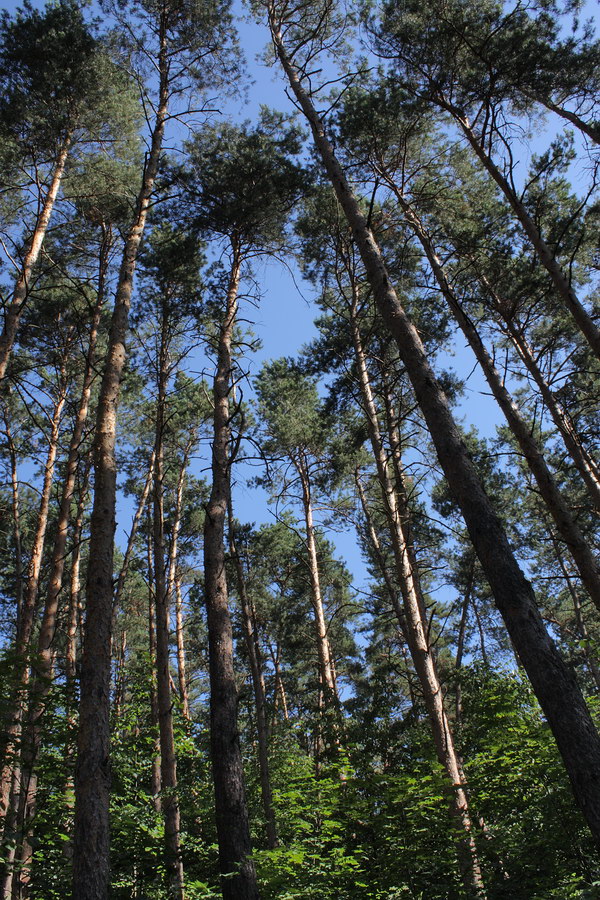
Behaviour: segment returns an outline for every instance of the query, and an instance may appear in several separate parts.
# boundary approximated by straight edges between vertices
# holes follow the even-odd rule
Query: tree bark
[[[306,463],[301,456],[294,463],[301,481],[306,534],[306,542],[311,590],[311,601],[313,609],[315,632],[319,665],[319,671],[325,707],[337,707],[339,702],[322,596],[313,517],[310,480]]]
[[[266,711],[266,695],[261,656],[254,611],[251,600],[248,596],[242,561],[237,547],[231,495],[231,487],[229,484],[228,527],[230,556],[234,560],[244,636],[250,667],[255,702],[259,766],[262,803],[265,816],[268,848],[273,849],[277,846],[277,833],[271,786],[268,755],[268,731]]]
[[[544,627],[532,589],[515,560],[502,525],[485,493],[450,411],[446,398],[429,364],[418,333],[402,307],[390,280],[382,255],[314,107],[286,53],[273,4],[272,0],[268,4],[271,31],[276,51],[294,94],[310,125],[315,145],[352,230],[380,314],[395,340],[451,490],[462,512],[473,543],[503,619],[517,650],[559,747],[576,799],[596,841],[600,846],[600,739],[573,673],[564,661]]]
[[[402,614],[398,615],[398,601],[394,604],[401,629],[405,636],[419,681],[427,710],[437,756],[447,775],[451,786],[450,803],[451,812],[462,832],[457,848],[461,873],[467,892],[476,897],[485,897],[485,890],[470,816],[466,785],[461,763],[455,748],[453,735],[444,704],[443,690],[438,676],[436,663],[429,639],[429,631],[419,569],[410,534],[410,512],[405,495],[403,477],[398,459],[393,467],[399,483],[395,489],[382,438],[357,316],[357,288],[353,280],[353,295],[350,312],[352,336],[364,411],[377,470],[379,484],[393,549],[397,578],[402,598]],[[392,435],[393,444],[398,443]]]
[[[157,690],[161,769],[161,797],[165,831],[165,859],[170,891],[175,900],[184,900],[184,876],[180,842],[180,815],[177,789],[176,756],[173,725],[173,709],[170,680],[169,627],[169,595],[167,583],[164,525],[164,504],[163,499],[164,483],[164,443],[165,409],[169,370],[169,325],[167,312],[163,307],[159,356],[158,391],[155,416],[156,422],[154,453],[155,458],[153,485],[153,556],[154,562]]]
[[[151,196],[158,172],[169,97],[169,65],[166,26],[166,13],[163,9],[160,20],[159,83],[159,100],[141,188],[137,198],[136,213],[127,235],[119,276],[97,411],[94,447],[94,498],[91,518],[89,559],[86,598],[86,622],[81,669],[81,691],[77,763],[75,777],[75,816],[74,839],[73,900],[106,900],[109,880],[109,809],[110,775],[109,739],[112,603],[113,599],[116,468],[115,451],[117,406],[126,355],[125,344],[136,262]]]
[[[169,597],[174,600],[176,627],[177,667],[179,692],[184,717],[189,721],[190,715],[186,670],[182,603],[181,580],[177,571],[178,561],[178,540],[181,524],[184,485],[189,457],[196,440],[196,435],[192,433],[185,448],[176,488],[175,499],[175,509],[171,541],[169,551],[168,582],[168,589]]]
[[[205,598],[208,623],[210,691],[210,737],[222,892],[224,900],[256,900],[259,896],[255,870],[251,857],[250,837],[237,718],[238,699],[233,662],[233,641],[228,602],[224,541],[230,465],[229,448],[230,435],[229,400],[232,370],[232,337],[237,311],[237,299],[242,252],[235,238],[232,242],[232,262],[224,316],[220,329],[216,372],[213,387],[214,404],[211,495],[206,508],[204,531]]]
[[[50,184],[23,259],[23,264],[15,286],[11,300],[5,311],[5,318],[3,330],[0,336],[0,382],[4,379],[13,345],[16,337],[23,308],[28,296],[33,269],[38,260],[60,187],[73,136],[68,133],[61,147],[55,162]]]

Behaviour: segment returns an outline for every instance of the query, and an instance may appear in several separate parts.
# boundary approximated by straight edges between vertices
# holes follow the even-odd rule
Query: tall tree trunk
[[[84,370],[81,395],[68,452],[51,563],[51,570],[43,615],[38,638],[38,649],[31,694],[27,733],[23,749],[22,773],[23,791],[19,824],[24,836],[28,829],[27,822],[34,818],[36,807],[37,777],[33,772],[42,736],[41,726],[46,701],[52,685],[52,645],[54,638],[66,556],[67,538],[72,498],[74,493],[77,473],[80,462],[80,451],[95,373],[94,362],[98,331],[104,299],[104,286],[111,240],[110,232],[104,229],[101,256],[97,298],[92,319]],[[27,896],[30,861],[32,851],[29,841],[25,839],[22,850],[19,883],[23,885],[20,891],[13,890],[14,900]]]
[[[21,270],[17,279],[11,300],[5,311],[5,318],[3,330],[0,336],[0,381],[5,377],[7,366],[16,336],[23,308],[28,296],[33,269],[38,259],[58,194],[72,140],[72,134],[67,134],[58,153],[54,166],[49,187],[41,207],[32,236],[26,249]]]
[[[116,611],[119,607],[125,582],[135,547],[135,543],[142,517],[144,513],[153,482],[154,474],[155,449],[153,448],[143,489],[138,501],[127,543],[126,550],[118,577],[114,595],[113,606]]]
[[[275,674],[275,688],[274,715],[277,703],[279,697],[281,700],[283,715],[286,722],[289,720],[289,716],[286,692],[284,687],[280,664],[281,648],[279,642],[275,651],[271,642],[267,637],[267,644],[270,656],[272,661]],[[274,717],[273,717],[271,729],[274,727]]]
[[[184,900],[184,877],[180,843],[180,815],[177,788],[176,757],[173,724],[173,708],[170,679],[169,628],[169,595],[167,583],[164,525],[164,444],[165,410],[169,371],[169,324],[167,311],[163,305],[159,356],[158,391],[156,408],[155,455],[153,487],[153,546],[156,628],[156,659],[157,689],[161,768],[161,799],[165,828],[164,832],[167,875],[172,896],[177,900]]]
[[[161,787],[161,758],[160,743],[156,664],[157,653],[156,640],[156,624],[155,583],[153,562],[152,531],[152,520],[149,512],[148,514],[147,558],[148,578],[148,632],[150,667],[150,713],[152,729],[155,734],[154,749],[151,771],[151,793],[154,809],[157,814],[162,814]]]
[[[596,841],[600,844],[600,740],[574,675],[562,658],[546,630],[537,607],[534,593],[515,560],[502,525],[486,495],[451,413],[445,396],[429,364],[418,333],[402,307],[390,280],[382,255],[310,98],[303,87],[298,72],[288,58],[272,0],[268,0],[269,18],[275,48],[295,96],[310,125],[316,147],[350,225],[382,318],[395,339],[451,490],[462,512],[473,543],[501,614],[557,742],[577,801]]]
[[[115,451],[117,406],[126,354],[125,346],[135,267],[151,197],[159,167],[169,95],[169,63],[166,31],[167,11],[163,10],[160,17],[159,100],[141,187],[137,200],[135,217],[127,234],[119,276],[97,411],[94,447],[94,498],[91,518],[89,558],[86,597],[86,622],[81,669],[81,690],[77,763],[75,777],[75,806],[73,892],[74,900],[106,900],[109,880],[109,810],[110,774],[109,735],[112,606],[113,596],[116,471]]]
[[[266,711],[266,695],[261,655],[256,626],[255,614],[250,598],[248,597],[242,561],[236,544],[234,518],[231,497],[231,486],[229,485],[228,513],[229,517],[228,528],[230,556],[234,560],[244,636],[250,666],[255,703],[258,746],[258,754],[262,801],[265,817],[268,847],[273,850],[277,845],[277,833],[270,778],[268,754],[268,731]]]
[[[459,300],[449,282],[431,240],[417,214],[399,191],[394,190],[408,221],[421,244],[442,294],[480,365],[485,378],[521,450],[561,538],[567,547],[577,567],[582,581],[596,607],[600,610],[600,574],[594,555],[576,523],[568,503],[559,488],[533,436],[531,427],[525,420],[502,380],[476,328],[463,309]]]
[[[224,900],[255,900],[259,896],[254,865],[252,861],[248,818],[237,719],[238,699],[233,662],[233,643],[225,566],[225,525],[227,510],[230,459],[229,394],[231,389],[232,361],[231,344],[237,309],[237,298],[242,252],[236,239],[232,243],[232,262],[224,316],[220,329],[216,372],[213,387],[214,413],[212,460],[212,484],[210,498],[206,508],[204,540],[205,597],[208,624],[210,691],[210,737],[222,892]]]
[[[17,461],[17,454],[10,425],[9,415],[7,407],[3,404],[3,413],[11,473],[11,501],[13,518],[12,523],[15,557],[14,561],[15,581],[15,593],[17,621],[21,618],[21,613],[23,597],[23,572],[21,526],[20,521],[20,507],[19,484]]]
[[[353,343],[363,405],[394,554],[397,578],[403,602],[403,614],[397,618],[404,633],[423,694],[438,759],[445,770],[451,786],[450,809],[462,832],[457,848],[462,877],[469,893],[477,897],[486,897],[469,808],[466,785],[461,763],[455,748],[453,733],[445,709],[443,692],[429,638],[425,604],[421,586],[419,569],[410,534],[410,512],[405,492],[400,461],[396,461],[395,467],[398,485],[395,489],[385,451],[376,409],[357,316],[358,297],[356,284],[353,280],[353,300],[350,311]],[[393,434],[394,446],[398,443]]]
[[[306,541],[313,613],[319,665],[319,671],[325,708],[337,708],[339,701],[329,638],[323,603],[313,517],[310,478],[305,460],[301,456],[295,463],[301,482],[306,535]]]
[[[47,453],[41,495],[22,604],[17,625],[14,677],[15,681],[3,737],[4,760],[0,788],[0,820],[10,816],[13,826],[16,810],[8,811],[12,783],[15,746],[22,732],[23,716],[26,704],[30,671],[28,657],[34,623],[42,560],[48,521],[49,509],[59,437],[61,419],[67,393],[67,378],[65,366],[63,361],[59,387],[51,419]],[[13,796],[13,803],[18,799]]]
[[[196,434],[192,433],[185,448],[182,462],[179,473],[175,495],[175,509],[171,540],[169,550],[168,581],[168,593],[175,606],[178,686],[184,717],[189,720],[190,716],[186,671],[181,582],[178,572],[178,541],[181,524],[184,486],[189,457],[196,440]]]

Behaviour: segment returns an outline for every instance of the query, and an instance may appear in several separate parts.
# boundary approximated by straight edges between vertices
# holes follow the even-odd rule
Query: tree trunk
[[[169,631],[169,596],[166,574],[163,495],[164,487],[164,462],[163,458],[165,409],[169,370],[168,347],[169,341],[167,312],[163,307],[159,357],[158,392],[156,408],[155,457],[153,485],[153,545],[156,628],[156,659],[158,714],[161,768],[161,798],[165,829],[165,859],[170,892],[175,900],[184,900],[184,877],[180,843],[180,815],[177,791],[176,758],[174,737],[170,674]]]
[[[402,472],[398,460],[395,466],[399,489],[395,490],[382,439],[357,317],[357,288],[353,280],[353,300],[350,311],[353,342],[363,404],[393,549],[397,577],[403,603],[402,615],[398,616],[400,626],[405,636],[425,701],[438,760],[445,770],[451,786],[450,809],[462,832],[457,849],[462,878],[469,893],[477,897],[485,897],[481,868],[474,839],[465,781],[461,763],[455,749],[452,730],[445,710],[443,692],[430,642],[419,570],[410,535],[410,511],[405,496]]]
[[[565,663],[544,627],[531,586],[522,573],[512,553],[502,525],[485,493],[450,411],[446,398],[429,364],[418,333],[402,307],[392,285],[380,250],[328,139],[313,104],[301,83],[298,73],[287,56],[271,2],[269,2],[270,22],[275,48],[297,100],[310,124],[315,144],[351,228],[382,318],[395,339],[451,490],[462,512],[475,548],[499,609],[558,744],[577,801],[596,841],[600,844],[600,740],[572,671]]]
[[[208,623],[210,691],[210,737],[222,892],[224,900],[255,900],[259,896],[254,865],[252,861],[248,818],[237,719],[238,700],[233,661],[233,642],[228,603],[224,540],[228,493],[230,458],[229,395],[231,387],[232,362],[231,345],[237,310],[237,295],[240,275],[241,255],[239,244],[232,240],[232,262],[224,317],[220,329],[217,364],[213,387],[214,415],[212,458],[212,487],[205,518],[204,535],[205,598]]]
[[[15,556],[15,593],[17,620],[21,618],[21,613],[23,597],[23,577],[22,546],[20,516],[19,484],[17,462],[17,454],[12,435],[7,407],[3,405],[3,414],[10,462],[11,476],[11,499],[13,518],[13,533]]]
[[[186,445],[176,487],[174,519],[169,554],[168,579],[168,593],[175,605],[177,660],[178,684],[183,714],[186,719],[190,719],[189,701],[186,674],[185,651],[182,603],[181,581],[177,570],[178,560],[178,540],[181,524],[184,484],[189,457],[197,437],[193,432]]]
[[[20,816],[20,827],[25,837],[29,823],[35,815],[37,784],[34,768],[42,736],[41,726],[46,700],[52,685],[52,645],[55,635],[59,596],[61,590],[66,557],[67,537],[71,506],[80,459],[80,451],[95,372],[94,367],[95,352],[104,297],[104,284],[111,241],[109,232],[105,230],[101,255],[97,299],[93,314],[83,377],[82,390],[68,453],[51,563],[51,570],[43,615],[38,638],[38,650],[31,695],[27,737],[23,749],[22,776],[24,794]],[[27,886],[29,879],[29,867],[32,850],[29,842],[24,840],[19,879],[22,888],[16,894],[13,887],[14,900],[27,896]]]
[[[0,820],[7,816],[13,778],[12,772],[15,746],[22,732],[23,716],[26,705],[30,672],[28,657],[35,617],[41,567],[47,527],[50,502],[59,437],[60,424],[67,393],[67,380],[65,364],[63,361],[59,389],[52,416],[40,503],[32,546],[20,616],[17,623],[14,678],[15,682],[3,737],[4,761],[0,789]],[[16,812],[13,808],[10,818],[14,819]]]
[[[315,631],[319,664],[319,671],[325,709],[331,707],[337,708],[339,701],[323,604],[313,518],[310,484],[309,476],[305,460],[301,458],[294,462],[301,481],[306,534],[306,542],[311,590],[311,601],[313,608]]]
[[[58,194],[72,140],[72,134],[67,134],[56,159],[49,188],[42,205],[34,230],[23,259],[23,264],[15,286],[11,300],[5,311],[5,318],[3,330],[0,336],[0,382],[5,377],[7,366],[18,329],[22,311],[28,296],[33,269],[38,259]]]
[[[229,541],[230,555],[235,564],[243,630],[250,666],[255,703],[258,744],[258,753],[262,803],[265,816],[268,848],[273,850],[277,845],[277,833],[270,778],[268,754],[268,730],[266,712],[266,695],[261,656],[254,611],[251,601],[248,596],[242,562],[236,543],[233,511],[231,499],[231,488],[229,484],[229,500],[228,504],[229,522]]]
[[[166,32],[166,10],[162,11],[160,20],[159,101],[141,187],[137,199],[136,214],[127,234],[119,276],[97,411],[94,447],[94,498],[91,518],[89,559],[86,598],[86,622],[81,669],[81,691],[77,763],[75,777],[76,798],[74,837],[73,900],[106,900],[109,880],[109,809],[110,775],[109,739],[112,604],[113,597],[116,472],[115,450],[117,407],[126,355],[125,343],[135,267],[151,197],[159,167],[169,93],[169,65]]]
[[[157,654],[156,637],[156,622],[155,585],[152,544],[152,523],[150,513],[148,513],[147,559],[148,567],[148,630],[150,669],[150,713],[152,729],[155,735],[154,742],[154,750],[151,771],[151,793],[154,809],[157,814],[162,814],[161,790],[161,760],[156,665]]]
[[[135,546],[135,542],[142,517],[144,513],[153,482],[154,473],[155,451],[153,447],[145,482],[143,490],[137,505],[127,543],[126,550],[118,577],[114,594],[113,609],[118,609],[121,600],[123,589],[128,572]]]

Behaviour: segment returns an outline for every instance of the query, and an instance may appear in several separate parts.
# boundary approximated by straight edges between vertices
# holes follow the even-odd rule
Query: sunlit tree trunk
[[[68,133],[57,156],[48,190],[42,204],[33,233],[25,252],[22,267],[15,286],[11,300],[5,311],[4,327],[0,339],[0,381],[5,377],[7,366],[18,329],[21,315],[28,296],[32,273],[39,256],[61,184],[73,136]]]
[[[402,599],[402,614],[398,620],[407,642],[426,706],[438,759],[445,770],[451,786],[450,808],[463,833],[458,846],[458,854],[462,875],[468,890],[477,897],[485,897],[485,892],[469,809],[466,785],[461,763],[455,748],[454,739],[444,704],[444,697],[429,636],[425,605],[421,587],[419,569],[410,538],[410,511],[406,500],[400,461],[396,460],[395,466],[398,484],[394,483],[382,438],[357,316],[357,289],[354,283],[350,316],[355,357],[363,405],[394,554],[396,573]]]
[[[316,544],[310,481],[307,464],[300,455],[294,462],[301,481],[308,561],[315,632],[319,665],[319,671],[323,694],[324,707],[332,706],[337,707],[339,701],[322,595],[317,549]]]

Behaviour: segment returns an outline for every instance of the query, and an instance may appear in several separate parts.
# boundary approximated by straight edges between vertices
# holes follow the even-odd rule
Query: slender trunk
[[[14,561],[15,583],[15,595],[17,615],[17,622],[21,617],[23,594],[23,571],[20,514],[19,481],[17,463],[17,455],[15,447],[7,408],[3,404],[3,414],[9,454],[11,473],[11,498],[13,518],[13,535],[15,556]]]
[[[114,718],[117,723],[120,717],[125,695],[126,673],[127,632],[124,628],[122,632],[119,653],[116,665],[115,679],[114,704]]]
[[[150,671],[150,712],[152,729],[155,734],[154,749],[151,772],[151,795],[156,814],[162,814],[161,789],[161,762],[157,684],[156,667],[155,662],[157,657],[155,609],[156,609],[154,588],[155,584],[152,551],[152,524],[149,512],[148,519],[147,560],[148,568],[148,628]]]
[[[306,461],[301,457],[294,462],[301,481],[306,535],[306,542],[311,590],[311,601],[313,609],[315,631],[319,664],[319,671],[323,694],[323,699],[325,708],[332,706],[337,708],[339,701],[325,616],[322,596],[312,506],[310,480]]]
[[[476,328],[463,309],[447,278],[430,238],[418,216],[399,191],[395,191],[406,218],[414,231],[424,251],[442,294],[461,329],[482,369],[485,378],[521,450],[561,538],[567,547],[579,572],[582,581],[596,607],[600,610],[600,573],[594,555],[576,523],[570,507],[558,486],[532,434],[531,428],[525,420],[502,380]]]
[[[237,299],[242,252],[237,241],[232,240],[232,263],[224,316],[220,331],[216,372],[213,385],[214,415],[212,458],[212,484],[210,498],[206,508],[204,535],[205,600],[207,609],[209,648],[210,700],[210,737],[222,892],[224,900],[255,900],[259,896],[255,870],[251,857],[250,836],[237,719],[238,699],[233,662],[233,638],[228,603],[224,540],[229,478],[230,457],[229,396],[231,385],[232,365],[231,344],[237,309]]]
[[[0,787],[0,819],[7,815],[13,778],[12,773],[14,751],[22,731],[22,721],[27,698],[29,678],[29,666],[28,657],[35,617],[41,567],[47,527],[51,494],[58,444],[61,419],[67,392],[67,378],[63,362],[61,381],[52,416],[40,503],[32,546],[20,616],[17,625],[15,656],[16,660],[14,673],[15,683],[3,736],[5,756]]]
[[[185,651],[181,582],[177,569],[178,559],[178,540],[181,524],[184,485],[189,456],[196,440],[196,435],[192,433],[185,448],[176,488],[174,517],[171,541],[169,551],[168,582],[168,593],[170,598],[174,599],[175,607],[178,685],[183,714],[186,719],[190,719],[189,701],[186,674]]]
[[[89,473],[90,467],[88,461],[80,489],[77,510],[72,534],[73,546],[71,562],[70,589],[69,594],[65,672],[67,686],[67,693],[70,719],[74,723],[74,711],[76,694],[77,666],[77,637],[81,616],[81,591],[80,572],[83,526],[85,514]]]
[[[463,598],[458,634],[456,659],[455,660],[455,667],[457,674],[455,712],[456,720],[459,725],[462,721],[462,689],[460,677],[460,673],[464,652],[466,627],[468,619],[468,611],[472,598],[471,596],[474,584],[475,560],[473,556],[469,569],[469,572]]]
[[[423,694],[438,758],[445,770],[451,786],[450,805],[451,811],[463,833],[457,848],[462,877],[469,892],[478,897],[485,897],[481,868],[474,839],[465,781],[461,763],[455,749],[452,730],[445,710],[443,692],[429,638],[425,605],[418,566],[411,540],[410,512],[405,492],[400,460],[394,460],[393,469],[397,483],[395,488],[383,443],[357,317],[357,289],[353,282],[353,300],[350,313],[355,356],[363,404],[393,549],[397,576],[403,603],[402,615],[397,617],[406,639]],[[390,420],[392,444],[399,453],[399,443]]]
[[[5,311],[5,318],[3,330],[0,336],[0,382],[5,377],[7,366],[18,329],[22,311],[28,296],[33,269],[38,259],[58,194],[73,136],[69,133],[63,142],[55,162],[50,184],[35,225],[34,231],[26,250],[23,260],[23,264],[15,286],[11,300]]]
[[[144,513],[153,482],[154,472],[155,450],[153,449],[150,459],[148,470],[142,493],[138,501],[127,543],[126,550],[118,577],[114,595],[113,607],[116,611],[119,607],[125,582],[135,547],[135,543],[142,517]]]
[[[42,736],[41,728],[46,700],[52,685],[52,645],[54,638],[66,556],[67,538],[71,506],[80,459],[80,451],[95,372],[94,362],[97,339],[104,297],[104,286],[111,240],[110,230],[104,229],[101,253],[97,299],[93,314],[83,377],[82,390],[68,453],[51,563],[51,570],[43,615],[38,638],[38,651],[29,713],[27,737],[23,746],[22,780],[26,794],[23,799],[20,817],[20,825],[25,836],[28,822],[34,818],[36,806],[37,778],[33,772]],[[26,886],[28,882],[31,848],[26,840],[23,846],[19,879],[23,885],[22,892],[15,900],[26,895]]]
[[[107,900],[109,873],[110,715],[111,635],[113,590],[116,487],[116,465],[115,454],[117,406],[126,355],[125,345],[136,261],[146,221],[147,212],[159,167],[169,93],[169,64],[166,31],[168,14],[164,9],[160,17],[159,101],[141,188],[137,199],[136,214],[127,234],[119,276],[97,411],[94,447],[94,497],[90,530],[90,543],[86,599],[86,622],[81,670],[81,690],[77,764],[75,776],[75,803],[73,900]]]
[[[486,151],[482,140],[478,139],[468,118],[442,96],[440,106],[451,114],[462,130],[468,142],[485,169],[501,190],[531,243],[539,260],[550,276],[558,295],[573,318],[595,355],[600,359],[600,330],[579,299],[551,249],[544,240],[535,222],[517,193]]]
[[[174,585],[175,599],[176,634],[177,652],[177,667],[179,695],[182,703],[182,713],[187,720],[191,720],[186,669],[185,644],[183,617],[183,603],[181,581],[180,574],[176,572]]]
[[[164,512],[164,447],[165,409],[169,370],[169,322],[167,310],[163,305],[158,377],[158,392],[156,408],[155,455],[153,486],[153,548],[155,596],[157,694],[161,768],[161,798],[165,829],[164,833],[167,876],[172,896],[177,900],[184,900],[184,876],[180,842],[180,814],[177,790],[176,757],[173,724],[173,708],[170,679],[169,628],[169,597],[165,557]]]
[[[269,653],[273,664],[275,675],[275,698],[274,707],[276,707],[278,698],[281,698],[282,709],[285,721],[289,721],[289,716],[286,692],[284,687],[280,664],[281,646],[277,643],[277,648],[274,652],[271,642],[267,641]]]
[[[302,85],[298,73],[287,57],[281,34],[269,3],[270,22],[275,48],[297,100],[310,124],[314,142],[353,232],[380,314],[395,339],[451,490],[462,512],[475,548],[499,609],[559,747],[577,801],[596,841],[600,844],[600,740],[574,675],[561,656],[546,630],[537,607],[534,593],[515,560],[502,525],[485,493],[451,413],[445,396],[429,364],[418,333],[402,307],[391,283],[382,255],[348,181],[337,159],[312,102]]]
[[[265,816],[268,848],[273,849],[277,846],[277,833],[270,778],[268,754],[268,730],[266,712],[266,695],[261,655],[256,626],[254,609],[248,596],[242,562],[236,543],[233,511],[231,499],[231,487],[229,484],[229,495],[228,510],[229,520],[228,525],[230,557],[234,560],[245,643],[249,659],[255,703],[258,744],[258,753],[262,803]]]

